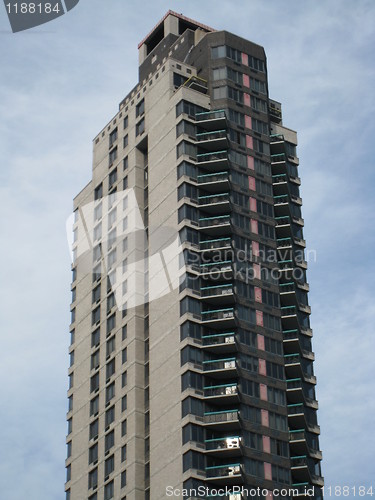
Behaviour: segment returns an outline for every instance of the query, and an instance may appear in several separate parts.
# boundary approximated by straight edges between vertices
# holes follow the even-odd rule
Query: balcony
[[[214,111],[201,112],[196,114],[195,118],[201,127],[208,131],[222,129],[226,128],[226,115],[224,110],[212,110]]]
[[[218,262],[212,262],[201,264],[199,267],[200,272],[202,277],[205,278],[210,277],[217,278],[218,275],[223,275],[223,278],[228,278],[232,277],[233,270],[232,266],[233,262],[229,260]]]
[[[234,325],[234,319],[235,317],[234,312],[234,308],[225,308],[221,309],[202,311],[201,316],[202,322],[209,324],[212,326],[216,326],[218,327],[222,324],[226,324]]]
[[[232,303],[234,298],[233,291],[233,285],[231,283],[223,284],[211,286],[200,287],[201,298],[209,302],[212,301],[216,304],[219,305],[223,304]]]
[[[205,440],[206,448],[206,454],[212,455],[216,455],[222,457],[237,456],[239,453],[241,438],[240,436],[231,436],[233,437],[218,438]]]
[[[208,374],[212,377],[219,378],[228,378],[236,376],[236,358],[232,357],[233,358],[228,358],[211,360],[203,361],[203,371]]]
[[[205,412],[203,420],[204,424],[214,429],[222,430],[226,429],[230,430],[239,428],[239,412],[237,408],[232,410],[216,411]]]
[[[316,377],[313,375],[308,373],[308,366],[312,367],[309,361],[307,361],[303,358],[297,353],[284,355],[285,361],[285,366],[288,376],[299,376],[301,373],[305,382],[316,385]]]
[[[206,467],[206,479],[212,479],[217,481],[220,480],[225,480],[233,484],[229,479],[241,479],[241,463],[236,463],[234,464],[230,464],[222,465],[218,466]]]
[[[306,405],[313,409],[318,410],[318,403],[315,397],[315,391],[314,394],[314,398],[308,396],[309,390],[308,383],[306,383],[300,378],[295,378],[293,379],[287,379],[287,396],[288,402],[293,403],[299,403],[303,401]]]
[[[208,335],[202,336],[203,345],[206,349],[210,349],[210,351],[219,353],[222,352],[232,352],[236,351],[235,336],[235,332],[222,332],[224,333],[219,333]]]
[[[282,154],[272,154],[271,157],[271,162],[272,164],[277,163],[285,162],[286,161],[286,157],[285,153],[280,153]]]
[[[227,150],[219,150],[221,151],[216,151],[205,153],[200,153],[196,155],[196,160],[199,166],[206,168],[206,169],[215,171],[219,167],[224,167],[228,166],[228,154]]]
[[[199,219],[199,229],[203,229],[205,233],[212,235],[229,234],[231,230],[231,217],[228,213],[227,215],[221,215],[210,217],[204,217]]]
[[[291,430],[298,429],[302,427],[306,427],[308,431],[309,431],[315,434],[320,434],[320,428],[317,422],[316,413],[313,409],[308,408],[302,403],[295,404],[287,404],[288,413],[288,417],[289,427]]]
[[[318,448],[318,439],[310,436],[303,428],[298,430],[294,430],[289,433],[289,441],[291,449],[291,454],[302,455],[308,453],[310,457],[311,457],[317,460],[322,460],[322,452]],[[316,443],[313,443],[315,439]]]
[[[225,400],[226,403],[238,401],[238,389],[237,385],[232,383],[233,384],[224,384],[220,385],[208,386],[204,387],[204,397],[209,399],[218,398]]]
[[[206,251],[215,250],[213,251],[231,249],[231,238],[229,237],[224,237],[226,238],[222,238],[206,240],[200,242],[199,249],[202,251]]]
[[[212,192],[217,190],[224,186],[229,188],[229,171],[220,171],[222,172],[201,174],[197,176],[197,183],[208,191]]]
[[[316,486],[324,487],[324,482],[323,478],[319,475],[315,473],[315,464],[314,460],[309,457],[305,455],[291,457],[291,470],[294,478],[302,481],[307,480]]]
[[[275,241],[277,241],[277,249],[293,248],[292,247],[292,240],[290,237],[286,237],[284,238],[279,238]]]
[[[196,134],[196,140],[199,146],[203,148],[208,151],[213,151],[224,148],[228,147],[227,132],[225,128],[220,130],[215,130],[207,132],[199,133]]]
[[[212,213],[217,214],[222,213],[222,211],[228,211],[230,200],[229,191],[224,193],[220,193],[208,195],[200,196],[198,197],[198,201],[199,207],[208,213]]]

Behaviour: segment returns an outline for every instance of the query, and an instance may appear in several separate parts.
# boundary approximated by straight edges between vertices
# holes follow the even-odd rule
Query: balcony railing
[[[197,122],[198,121],[204,121],[214,119],[222,118],[226,118],[226,115],[224,110],[213,110],[215,111],[210,111],[197,113],[195,117]]]
[[[211,360],[203,361],[203,370],[206,371],[227,370],[231,370],[236,368],[236,358],[224,358],[226,359]]]
[[[206,322],[214,320],[229,319],[234,318],[234,308],[226,308],[222,309],[205,311],[202,311],[202,321]]]
[[[290,224],[290,217],[288,216],[282,216],[280,217],[275,217],[276,223],[276,228],[280,226],[282,226]]]
[[[283,153],[279,154],[271,155],[271,163],[284,162],[286,159],[285,153]]]
[[[201,133],[196,134],[196,140],[200,142],[203,141],[208,141],[212,140],[225,138],[227,137],[227,133],[225,129],[220,130]]]
[[[235,333],[233,332],[228,332],[224,333],[208,335],[202,337],[204,347],[205,346],[211,346],[221,344],[234,344],[235,342]]]
[[[206,467],[206,476],[207,478],[218,477],[225,477],[239,475],[241,474],[241,464],[237,463],[238,464],[232,464],[217,466],[210,467]]]
[[[274,205],[276,206],[280,204],[284,204],[289,202],[289,198],[288,195],[277,195],[279,196],[274,196]]]
[[[200,242],[200,250],[208,250],[220,248],[230,248],[231,246],[231,239],[232,238],[228,237],[227,238],[223,238],[207,240],[203,241]]]
[[[231,216],[229,214],[227,215],[218,216],[203,218],[199,218],[199,226],[203,228],[205,227],[218,226],[229,225],[231,220]]]
[[[208,424],[219,423],[223,423],[237,421],[239,418],[239,413],[238,409],[233,409],[235,410],[230,410],[210,412],[205,412],[204,415],[204,423]]]
[[[204,395],[205,397],[226,396],[237,395],[238,393],[238,389],[236,384],[222,384],[224,385],[208,386],[204,387]]]
[[[218,438],[205,440],[206,448],[209,451],[214,450],[237,449],[238,449],[240,445],[241,437],[239,436],[231,436],[233,437]]]
[[[200,269],[201,273],[207,273],[211,274],[217,272],[222,272],[227,271],[232,269],[232,264],[234,263],[230,260],[225,260],[227,261],[216,262],[212,262],[208,263],[200,264]]]
[[[199,184],[204,184],[208,183],[225,181],[229,180],[229,172],[227,171],[223,171],[221,172],[206,174],[202,174],[197,176],[197,180]]]
[[[296,315],[297,309],[296,311],[296,306],[284,306],[282,307],[281,308],[281,317],[291,316],[292,315]]]
[[[229,157],[228,156],[227,150],[222,150],[220,151],[196,154],[197,161],[198,163],[214,161],[221,160],[225,160]]]
[[[198,201],[199,205],[213,205],[213,204],[229,202],[230,198],[229,199],[229,194],[227,191],[226,193],[222,193],[210,195],[200,196],[198,197]]]
[[[219,285],[203,287],[200,288],[202,297],[215,296],[228,295],[233,294],[233,285],[231,284],[222,284],[224,285]]]
[[[292,245],[292,239],[289,237],[285,237],[287,238],[281,238],[276,240],[277,242],[277,247],[280,248],[291,247]]]

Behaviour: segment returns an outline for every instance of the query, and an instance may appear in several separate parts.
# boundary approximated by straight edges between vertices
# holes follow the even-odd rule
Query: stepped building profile
[[[67,422],[66,500],[161,500],[167,498],[235,500],[280,498],[279,491],[287,491],[283,498],[322,498],[322,477],[312,341],[302,218],[296,132],[283,126],[281,104],[269,98],[266,56],[263,47],[227,31],[218,31],[170,10],[139,45],[139,82],[121,102],[117,113],[93,140],[93,178],[74,199],[71,334]]]

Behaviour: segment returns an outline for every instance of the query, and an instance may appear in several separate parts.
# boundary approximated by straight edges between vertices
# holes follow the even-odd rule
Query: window
[[[113,185],[114,185],[117,180],[117,168],[116,168],[110,172],[109,177],[109,189],[111,189]]]
[[[70,440],[67,444],[67,458],[70,458],[72,453],[72,443]]]
[[[126,471],[123,471],[121,474],[121,488],[124,488],[126,485]]]
[[[257,98],[258,97],[251,96],[251,107],[256,110],[265,113],[267,113],[267,103],[265,100]]]
[[[99,240],[102,236],[102,225],[100,222],[94,229],[94,241],[95,241]]]
[[[201,113],[207,111],[207,110],[195,104],[182,100],[176,106],[176,117],[180,116],[180,114],[184,113],[195,118],[196,114]]]
[[[68,465],[66,468],[66,480],[67,482],[71,480],[71,465]]]
[[[108,386],[106,388],[106,403],[107,403],[112,399],[114,398],[115,394],[115,382],[113,382]]]
[[[98,414],[99,410],[99,396],[97,396],[90,401],[90,416],[92,416]]]
[[[126,134],[123,139],[123,148],[127,147],[128,145],[128,134]]]
[[[114,376],[115,370],[115,358],[114,358],[109,362],[107,363],[106,368],[106,377],[107,381],[113,374]]]
[[[108,218],[108,226],[110,229],[115,222],[116,222],[117,215],[117,211],[116,207],[109,213]]]
[[[111,166],[117,158],[118,153],[117,146],[109,152],[109,166]]]
[[[118,131],[117,127],[110,133],[109,138],[109,147],[112,147],[113,143],[114,144],[118,137]]]
[[[121,427],[121,436],[124,437],[127,433],[127,422],[126,418],[123,422],[122,420]]]
[[[110,500],[114,498],[114,483],[112,480],[111,482],[105,485],[104,492],[104,500]]]
[[[94,221],[95,221],[99,220],[102,216],[102,205],[100,202],[94,209]]]
[[[121,410],[122,412],[126,411],[127,407],[127,397],[125,394],[122,398],[121,403]]]
[[[93,375],[90,380],[90,392],[93,392],[98,390],[99,388],[99,373],[97,373]]]
[[[136,136],[138,136],[142,134],[145,130],[145,120],[143,117],[143,119],[139,121],[136,125]]]
[[[65,500],[71,500],[70,489],[66,491],[66,495]]]
[[[100,364],[100,351],[99,349],[91,355],[91,370],[99,368]]]
[[[205,470],[205,458],[203,454],[193,451],[189,451],[183,455],[183,472],[185,472],[189,469]]]
[[[99,345],[100,343],[100,328],[97,328],[93,333],[92,331],[91,338],[91,347],[95,347]]]
[[[115,416],[115,406],[113,406],[107,410],[105,416],[105,427],[107,427],[112,423],[114,422]]]
[[[127,384],[127,371],[126,371],[122,373],[122,388],[126,386]]]
[[[114,293],[112,293],[108,296],[107,301],[107,312],[111,312],[109,311],[114,307],[115,303],[115,297]]]
[[[99,421],[97,418],[95,421],[90,424],[89,435],[89,439],[95,439],[98,437]]]
[[[97,497],[97,493],[95,493],[89,497],[89,500],[98,500]]]
[[[125,176],[123,180],[123,188],[124,190],[128,188],[128,176]]]
[[[93,269],[93,282],[94,282],[100,279],[101,275],[101,263],[98,263]]]
[[[116,320],[115,322],[116,317],[114,312],[107,320],[107,335],[115,328]]]
[[[67,422],[68,426],[67,433],[68,435],[71,434],[72,430],[72,418],[70,418],[70,420],[69,418]]]
[[[70,352],[69,356],[70,360],[69,365],[70,367],[73,366],[74,362],[74,350]]]
[[[101,258],[101,244],[99,244],[94,247],[93,248],[93,262],[95,262]]]
[[[105,478],[107,478],[114,470],[114,455],[111,456],[105,460],[104,473]]]
[[[89,465],[92,464],[98,460],[98,444],[95,444],[95,445],[89,448]]]
[[[97,200],[103,197],[103,187],[102,183],[95,188],[94,193],[94,199]]]
[[[223,46],[213,47],[211,49],[211,55],[212,59],[223,58],[226,56],[226,48],[223,44]]]
[[[105,435],[105,452],[109,451],[114,445],[114,430]]]
[[[125,130],[128,126],[128,115],[124,117],[123,122],[123,127]]]
[[[142,99],[136,106],[136,117],[138,117],[144,114],[145,110],[144,99]]]
[[[108,339],[106,347],[106,355],[107,357],[110,356],[115,349],[115,336],[113,336],[109,339]]]
[[[123,170],[125,171],[128,167],[128,156],[126,156],[123,160]]]
[[[123,447],[122,445],[121,452],[121,462],[127,461],[126,460],[127,456],[127,449],[125,444]]]
[[[99,306],[93,310],[92,313],[92,325],[96,324],[99,320],[100,322],[100,306]]]
[[[72,324],[75,320],[75,316],[76,310],[74,307],[71,311],[71,322]]]
[[[122,340],[125,340],[127,337],[127,325],[124,325],[122,328]]]
[[[265,65],[264,61],[249,55],[248,58],[248,64],[250,68],[263,72],[265,72]]]
[[[90,489],[94,489],[97,488],[98,475],[98,471],[96,467],[95,469],[89,472],[88,484],[88,488]]]
[[[96,286],[92,292],[92,303],[96,302],[100,300],[101,289],[101,285],[99,284],[97,287]]]
[[[72,411],[73,409],[73,395],[72,395],[68,397],[68,411]]]
[[[122,351],[122,362],[123,364],[126,363],[127,359],[127,348],[124,348]]]
[[[74,344],[75,340],[75,330],[73,330],[75,329],[71,330],[70,335],[70,345]]]
[[[74,373],[70,373],[68,377],[69,379],[69,383],[68,387],[70,390],[73,386],[74,382]]]

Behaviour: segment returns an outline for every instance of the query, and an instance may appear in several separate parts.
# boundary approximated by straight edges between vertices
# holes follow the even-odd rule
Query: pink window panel
[[[247,65],[248,65],[248,55],[244,53],[241,53],[242,64]]]
[[[247,165],[249,169],[254,170],[254,158],[251,156],[247,156]]]
[[[249,88],[250,86],[250,79],[248,75],[243,74],[243,85]]]
[[[272,468],[270,463],[265,462],[264,465],[264,478],[267,480],[272,480]]]
[[[255,241],[252,241],[252,252],[254,256],[259,256],[259,243]]]
[[[270,437],[268,436],[262,436],[263,446],[263,452],[268,453],[270,453]]]
[[[250,176],[249,177],[249,189],[253,191],[257,190],[256,189],[256,182],[254,177]]]
[[[253,264],[254,274],[254,278],[259,279],[260,279],[260,265],[258,264]]]
[[[245,127],[249,129],[252,129],[252,124],[251,117],[246,115],[245,116]]]
[[[257,334],[257,345],[259,350],[265,350],[265,340],[263,335]]]
[[[257,287],[254,288],[255,301],[261,303],[262,303],[262,292],[261,288]]]
[[[251,211],[256,212],[257,212],[257,202],[255,198],[250,197],[249,200],[249,207]],[[258,251],[259,249],[259,244],[258,246]]]
[[[260,399],[264,401],[266,401],[268,400],[267,391],[267,386],[264,384],[260,384]]]
[[[261,409],[261,422],[263,426],[268,427],[269,427],[269,415],[267,410],[263,409]]]
[[[258,326],[262,326],[263,328],[263,312],[257,310],[256,313],[256,323]]]
[[[253,149],[253,138],[251,136],[247,135],[246,136],[246,147],[250,149]]]
[[[256,234],[258,234],[258,221],[251,219],[251,231]]]
[[[266,373],[266,361],[263,359],[259,359],[259,374],[264,375],[265,377]]]
[[[246,93],[242,94],[244,95],[244,105],[250,107],[250,95]]]

